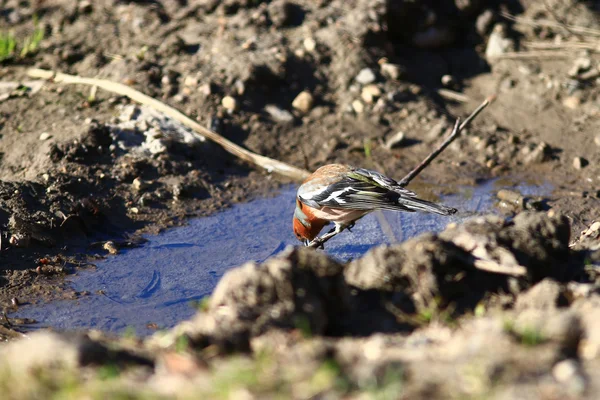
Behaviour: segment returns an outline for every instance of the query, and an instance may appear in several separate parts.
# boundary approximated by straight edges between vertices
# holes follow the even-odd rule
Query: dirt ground
[[[45,33],[36,50],[22,57],[17,53],[0,64],[0,302],[7,312],[23,303],[82,296],[62,284],[62,277],[117,248],[136,245],[141,234],[184,223],[187,217],[209,215],[234,203],[276,193],[278,186],[291,181],[240,162],[214,143],[189,139],[188,133],[151,110],[100,89],[96,93],[88,86],[35,81],[27,76],[27,68],[42,68],[125,83],[150,96],[152,95],[247,149],[311,171],[326,163],[340,162],[377,169],[400,179],[440,141],[457,117],[465,117],[489,95],[496,99],[443,155],[417,178],[426,183],[476,184],[480,179],[508,176],[552,184],[553,194],[542,201],[541,209],[566,218],[564,224],[573,241],[597,219],[600,204],[600,57],[596,54],[600,37],[597,2],[578,1],[213,0],[118,1],[1,0],[0,30],[13,33],[19,46],[37,27]],[[369,346],[374,339],[389,343],[408,339],[382,336],[385,327],[368,334],[380,333],[370,339],[317,339],[318,350],[296,348],[305,345],[281,332],[281,340],[294,342],[294,350],[339,354],[343,346]],[[546,278],[558,281],[561,294],[568,280],[593,284],[595,278],[536,274],[527,283],[532,285]],[[426,335],[462,336],[480,322],[470,319],[460,329],[432,327]],[[438,386],[447,370],[437,371],[440,375],[429,388],[433,396],[451,393],[468,396],[482,393]],[[333,393],[365,392],[354,370],[344,378],[345,390],[333,384]],[[491,318],[487,327],[507,341],[514,329],[502,325],[503,316]],[[321,373],[338,383],[338,367],[349,364],[338,360]],[[421,393],[421,380],[405,381],[402,393]],[[3,325],[3,336],[19,336],[11,327],[21,320]],[[566,254],[567,263],[581,263],[583,253]],[[485,299],[499,295],[498,285],[486,288]],[[508,214],[512,215],[528,208],[519,203]],[[585,391],[568,392],[575,397],[590,394],[588,384]],[[529,363],[524,369],[531,376],[539,372]],[[294,398],[311,398],[308,392],[294,393]],[[507,309],[515,308],[516,296],[506,302]],[[425,359],[410,365],[427,368]],[[547,359],[541,368],[557,368]],[[581,371],[580,363],[563,367]],[[504,383],[517,378],[501,374]],[[333,332],[312,328],[319,335]],[[344,336],[351,332],[341,329],[335,334]],[[252,395],[248,388],[239,395]]]

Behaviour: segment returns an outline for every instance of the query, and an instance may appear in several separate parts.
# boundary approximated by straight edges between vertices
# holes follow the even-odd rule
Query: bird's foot
[[[323,249],[324,251],[324,241],[319,237],[316,238],[306,244],[309,247],[313,247],[319,249]]]

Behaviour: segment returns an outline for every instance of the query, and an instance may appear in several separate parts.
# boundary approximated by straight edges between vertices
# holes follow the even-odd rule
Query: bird
[[[296,198],[296,206],[293,217],[293,230],[296,238],[307,246],[323,247],[324,242],[346,229],[350,230],[356,221],[372,211],[379,210],[389,210],[409,212],[422,211],[446,216],[456,213],[457,209],[419,199],[416,194],[400,185],[397,181],[373,170],[358,168],[343,164],[329,164],[321,167],[305,179],[297,191]],[[328,223],[333,223],[334,227],[326,234],[319,238],[317,236]]]

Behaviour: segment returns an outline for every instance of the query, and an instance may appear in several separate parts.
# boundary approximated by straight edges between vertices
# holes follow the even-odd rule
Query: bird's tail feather
[[[457,209],[437,204],[424,200],[419,199],[414,197],[412,198],[401,198],[399,201],[400,205],[407,208],[412,211],[421,211],[433,213],[441,215],[451,215],[457,212]]]

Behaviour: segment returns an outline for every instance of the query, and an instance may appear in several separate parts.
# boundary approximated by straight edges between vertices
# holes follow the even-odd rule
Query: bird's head
[[[326,224],[328,222],[314,218],[309,207],[303,204],[297,199],[296,202],[296,207],[293,219],[293,228],[296,238],[307,245],[316,237]]]

